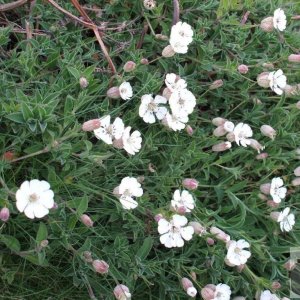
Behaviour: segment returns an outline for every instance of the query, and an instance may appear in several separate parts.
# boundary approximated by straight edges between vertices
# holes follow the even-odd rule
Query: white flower
[[[249,248],[250,247],[249,243],[242,239],[237,241],[233,241],[233,240],[228,242],[228,250],[227,255],[226,257],[230,264],[235,265],[233,266],[238,266],[242,265],[246,263],[251,254],[249,251],[243,249],[245,248]]]
[[[186,225],[188,221],[186,217],[178,215],[173,215],[172,220],[168,221],[164,219],[160,219],[158,223],[158,230],[159,234],[161,234],[160,238],[160,242],[166,246],[167,248],[178,247],[182,247],[184,244],[184,240],[188,241],[188,240],[192,239],[192,236],[194,232],[194,230],[192,226],[186,226]]]
[[[180,190],[178,189],[174,192],[173,197],[173,198],[171,201],[171,205],[174,210],[179,212],[180,210],[184,210],[184,212],[191,212],[191,210],[193,210],[195,206],[195,202],[193,197],[188,191],[184,190],[180,193]]]
[[[123,82],[119,87],[119,89],[120,95],[123,100],[129,100],[133,95],[133,91],[131,86],[129,82]]]
[[[280,298],[279,298],[274,294],[273,294],[268,290],[266,290],[262,292],[260,296],[260,300],[280,300]]]
[[[192,286],[193,287],[189,287],[186,291],[188,296],[189,295],[190,297],[194,297],[192,298],[196,297],[197,293],[197,292],[196,288]]]
[[[253,133],[252,130],[248,124],[240,123],[239,122],[235,128],[234,127],[233,133],[235,138],[235,142],[239,145],[241,144],[243,147],[247,147],[247,145],[249,145],[251,141],[247,138],[252,137]]]
[[[286,16],[284,12],[281,8],[279,8],[274,11],[273,22],[273,24],[274,28],[279,30],[280,31],[284,31],[286,29],[287,19],[286,21]]]
[[[108,115],[100,119],[100,127],[94,130],[94,135],[95,133],[96,138],[100,139],[106,143],[107,144],[111,144],[113,143],[113,139],[119,139],[121,138],[124,131],[124,125],[123,120],[117,117],[113,123],[114,124],[110,124],[110,119],[111,119],[110,115]]]
[[[291,231],[295,223],[295,215],[291,213],[290,215],[289,211],[290,213],[290,208],[286,207],[282,212],[281,211],[278,217],[277,222],[281,223],[280,224],[280,227],[282,232],[286,231],[287,232]]]
[[[229,286],[225,284],[218,284],[216,287],[214,298],[211,300],[230,300],[231,290]]]
[[[286,87],[287,83],[287,77],[284,75],[282,70],[280,68],[279,70],[271,72],[270,72],[268,76],[269,84],[270,87],[276,94],[281,95],[283,94],[283,89]]]
[[[179,21],[174,25],[172,27],[170,37],[170,43],[172,47],[172,42],[177,41],[181,41],[179,42],[183,45],[189,45],[193,40],[193,31],[190,25],[184,22]]]
[[[196,104],[196,99],[194,95],[188,90],[186,89],[182,89],[184,90],[181,90],[177,93],[172,93],[170,97],[169,102],[172,112],[175,115],[187,115],[192,113]]]
[[[124,209],[133,209],[137,207],[138,205],[137,201],[135,201],[134,197],[141,197],[143,194],[143,189],[141,188],[141,184],[138,182],[136,178],[132,177],[126,177],[122,179],[121,183],[117,189],[120,196],[120,198],[119,199]]]
[[[123,143],[123,147],[129,154],[133,155],[138,152],[140,151],[141,147],[142,139],[141,134],[140,132],[136,130],[131,134],[130,133],[131,127],[129,126],[127,127],[126,127],[123,133],[122,138]]]
[[[187,85],[186,81],[183,79],[178,79],[177,75],[173,73],[170,73],[166,75],[165,83],[168,88],[172,93],[174,92],[178,92],[184,89],[186,89]]]
[[[168,113],[167,113],[165,117],[166,122],[169,128],[170,128],[175,131],[179,131],[185,128],[186,124],[188,121],[188,116],[186,115],[176,115]]]
[[[270,195],[272,196],[273,200],[275,203],[279,203],[286,197],[287,189],[287,188],[282,185],[284,185],[283,181],[280,177],[272,178],[270,190]]]
[[[152,95],[151,94],[147,94],[142,96],[141,100],[141,104],[139,108],[139,116],[143,118],[143,120],[147,123],[155,123],[155,116],[156,116],[158,120],[162,120],[165,116],[167,113],[167,108],[165,107],[160,107],[159,104],[165,104],[167,103],[167,99],[163,97],[158,95],[153,99]]]
[[[19,189],[16,193],[16,204],[17,208],[20,212],[24,212],[27,217],[31,219],[37,218],[41,218],[49,213],[49,209],[53,207],[54,203],[54,193],[50,188],[50,184],[42,179],[42,181],[35,179],[23,182]]]

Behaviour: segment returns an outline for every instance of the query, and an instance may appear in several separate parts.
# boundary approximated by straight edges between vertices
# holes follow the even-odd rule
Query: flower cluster
[[[133,97],[133,92],[132,87],[130,83],[125,81],[119,86],[115,86],[111,88],[107,91],[107,95],[109,98],[116,99],[121,98],[124,100],[128,100]]]
[[[213,284],[209,284],[204,287],[201,291],[201,295],[204,300],[230,300],[231,292],[231,291],[230,287],[226,284],[221,283],[216,285]]]
[[[117,148],[126,150],[129,154],[133,155],[140,151],[141,147],[142,139],[141,134],[137,129],[131,133],[131,127],[129,126],[125,128],[124,124],[121,118],[117,117],[112,124],[110,114],[100,119],[100,127],[94,130],[94,133],[97,139],[101,139],[103,141],[107,144],[111,144]]]
[[[259,74],[257,78],[257,82],[260,87],[266,88],[270,87],[276,94],[281,95],[284,93],[285,89],[287,86],[287,78],[283,73],[283,72],[280,68],[279,70],[270,72],[264,72]]]
[[[284,12],[281,8],[279,8],[275,10],[273,16],[271,17],[264,18],[261,22],[260,27],[263,31],[267,32],[271,32],[275,29],[279,30],[280,31],[284,31],[286,28],[287,23],[286,16]]]

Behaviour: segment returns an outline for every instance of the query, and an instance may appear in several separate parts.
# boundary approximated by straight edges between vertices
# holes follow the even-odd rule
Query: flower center
[[[126,189],[123,194],[123,196],[128,197],[126,196],[131,196],[132,195],[129,189]]]
[[[152,111],[152,112],[156,110],[157,106],[154,102],[150,102],[148,105],[148,110]]]
[[[120,93],[123,94],[127,94],[127,89],[123,88],[124,89],[121,89]]]
[[[110,125],[106,128],[107,134],[112,135],[113,135],[114,128],[113,125]]]
[[[33,193],[34,194],[30,194],[29,197],[29,201],[32,202],[36,202],[39,198],[39,196],[37,194]]]
[[[241,253],[241,249],[237,247],[236,247],[234,251],[236,254],[240,254]]]

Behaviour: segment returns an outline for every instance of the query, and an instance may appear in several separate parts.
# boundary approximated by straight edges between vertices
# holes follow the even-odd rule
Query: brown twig
[[[145,34],[146,34],[149,28],[149,25],[146,23],[144,23],[144,26],[139,40],[137,44],[136,49],[141,49],[142,45],[144,41]]]
[[[242,19],[240,23],[242,25],[243,25],[247,22],[250,12],[251,11],[247,11],[242,18]]]
[[[300,15],[295,15],[297,16],[294,16],[290,19],[296,20],[300,20]]]
[[[179,1],[177,0],[173,0],[173,9],[174,7],[173,14],[173,25],[175,25],[179,20],[180,11],[179,10]]]
[[[0,12],[3,12],[14,9],[25,4],[28,0],[19,0],[9,3],[5,4],[1,4],[0,6]]]
[[[93,24],[93,22],[83,8],[79,3],[77,0],[71,0],[72,3],[82,16],[85,20],[86,21],[87,21],[92,24]]]
[[[28,40],[32,39],[33,33],[32,35],[32,30],[30,24],[26,19],[25,21],[25,25],[27,40]]]

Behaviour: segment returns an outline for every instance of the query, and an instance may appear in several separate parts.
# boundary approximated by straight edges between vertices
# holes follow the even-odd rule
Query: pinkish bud
[[[295,186],[299,186],[300,184],[300,177],[296,177],[296,178],[292,180],[292,185]]]
[[[222,126],[218,126],[215,130],[214,128],[213,134],[214,136],[219,137],[224,136],[227,132],[224,128],[223,124]]]
[[[156,33],[155,38],[159,40],[166,41],[169,39],[168,36],[161,34],[157,34]]]
[[[7,207],[3,207],[0,211],[0,219],[1,221],[6,222],[8,221],[10,216],[10,212],[8,208]]]
[[[242,264],[236,267],[238,272],[241,273],[245,267],[246,265],[247,264]]]
[[[271,219],[277,222],[280,215],[280,213],[278,212],[271,212],[270,215]]]
[[[93,222],[89,216],[85,214],[82,214],[80,218],[83,224],[88,227],[93,227]]]
[[[186,212],[186,208],[183,206],[182,206],[175,208],[171,207],[171,211],[172,210],[176,212],[181,215],[184,215]]]
[[[42,240],[40,243],[40,247],[43,248],[47,247],[49,243],[49,241],[45,239],[46,240]]]
[[[196,179],[192,178],[188,178],[184,179],[182,183],[185,188],[189,190],[194,190],[198,188],[198,181]]]
[[[265,18],[261,21],[260,28],[265,32],[272,32],[274,28],[273,19],[273,17],[268,17],[266,18]]]
[[[217,236],[216,237],[216,238],[225,242],[231,241],[230,240],[230,236],[220,229],[216,227],[214,227],[214,226],[210,228],[210,233]]]
[[[84,123],[83,122],[82,129],[84,131],[92,131],[99,128],[101,125],[100,119],[94,119],[87,121]]]
[[[295,169],[294,168],[294,172],[295,176],[299,176],[300,178],[300,166],[298,167]]]
[[[267,201],[268,199],[269,198],[265,195],[260,193],[258,195],[259,199],[264,200],[262,201]]]
[[[115,287],[113,292],[116,299],[119,300],[124,300],[131,299],[131,295],[127,286],[120,284]]]
[[[181,281],[182,286],[185,291],[190,287],[193,287],[193,283],[187,278],[182,278]]]
[[[225,151],[231,148],[232,145],[231,144],[228,140],[227,142],[222,142],[218,144],[212,146],[212,151],[216,152],[220,152]]]
[[[194,131],[193,128],[189,125],[188,124],[185,128],[188,135],[192,136]]]
[[[279,203],[277,203],[272,200],[268,200],[267,203],[268,206],[272,208],[277,208],[279,205]]]
[[[297,262],[295,260],[291,259],[289,259],[283,266],[286,270],[291,271],[296,267]]]
[[[162,93],[162,96],[166,98],[168,100],[169,100],[172,94],[172,93],[169,88],[165,88]]]
[[[248,73],[249,69],[247,65],[242,64],[238,66],[238,69],[239,73],[244,74]]]
[[[288,57],[288,61],[291,62],[300,63],[300,54],[292,54]]]
[[[234,142],[235,140],[235,136],[233,132],[231,132],[227,134],[226,137],[229,142]]]
[[[54,210],[58,209],[58,204],[55,202],[54,201],[53,207],[50,209]]]
[[[269,78],[268,80],[269,72],[264,72],[260,74],[259,74],[257,78],[257,81],[258,85],[264,88],[268,88],[270,83],[270,82]]]
[[[261,65],[265,68],[270,69],[274,69],[275,68],[273,63],[264,63]]]
[[[276,281],[272,282],[272,287],[271,285],[272,290],[277,290],[281,288],[281,286],[280,282]]]
[[[194,233],[199,235],[200,236],[201,236],[207,233],[206,230],[207,229],[198,222],[192,221],[191,223],[190,221],[188,225],[193,227],[194,231]]]
[[[215,293],[216,287],[213,285],[206,285],[201,291],[201,295],[204,300],[211,300],[215,298]]]
[[[261,153],[259,152],[265,148],[265,147],[260,144],[257,140],[253,139],[248,139],[250,140],[250,144],[249,146],[255,150],[259,153]]]
[[[215,244],[215,243],[214,239],[210,238],[207,238],[206,241],[209,246],[211,246]]]
[[[140,61],[140,63],[144,65],[148,65],[149,63],[148,59],[144,58],[143,57]]]
[[[217,80],[212,83],[209,87],[210,90],[212,90],[220,88],[222,85],[223,87],[223,80],[219,79],[221,80]]]
[[[89,84],[88,80],[84,77],[80,77],[79,82],[81,88],[86,88]]]
[[[195,272],[193,270],[190,274],[192,279],[195,281],[197,280],[197,276]]]
[[[129,62],[126,62],[123,68],[123,69],[125,72],[129,72],[133,71],[136,67],[136,63],[132,61],[127,61]]]
[[[218,118],[214,118],[212,121],[212,124],[216,126],[220,126],[224,125],[224,124],[227,120],[223,118],[219,117],[216,117]]]
[[[116,99],[120,98],[120,94],[119,87],[115,86],[116,87],[111,87],[107,92],[107,97],[114,99]]]
[[[227,121],[223,124],[223,126],[224,130],[229,133],[233,132],[234,128],[235,127],[233,122]]]
[[[155,215],[154,219],[157,223],[158,222],[162,219],[164,219],[163,215],[162,214],[158,214],[156,215]]]
[[[92,263],[94,270],[98,273],[103,274],[108,273],[109,266],[105,261],[101,260],[94,260]]]
[[[276,136],[276,132],[271,126],[267,125],[262,125],[260,129],[260,130],[262,134],[263,135],[268,137],[273,140],[274,140],[275,136]]]
[[[114,139],[113,142],[113,146],[118,149],[123,149],[124,145],[123,143],[123,139],[121,138],[119,139]]]
[[[175,55],[175,51],[173,49],[171,45],[169,45],[165,47],[162,52],[162,56],[166,58],[167,58],[171,57]]]
[[[91,263],[93,262],[92,255],[93,254],[89,251],[84,251],[83,253],[84,259],[86,262]]]
[[[267,195],[271,195],[270,194],[271,183],[264,183],[266,184],[261,184],[260,186],[260,190],[263,194]]]
[[[264,152],[259,154],[256,156],[257,161],[258,160],[266,159],[269,155],[267,154],[269,153]]]

